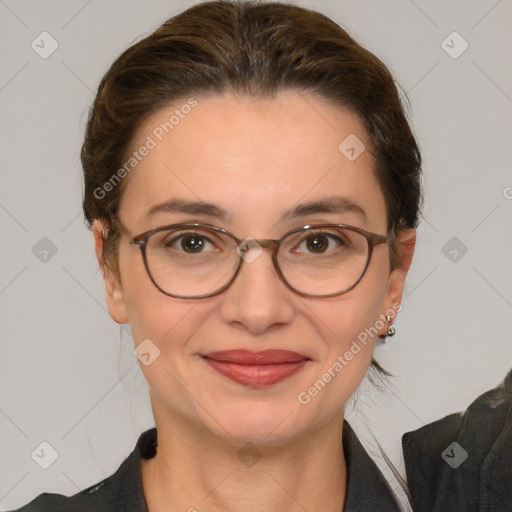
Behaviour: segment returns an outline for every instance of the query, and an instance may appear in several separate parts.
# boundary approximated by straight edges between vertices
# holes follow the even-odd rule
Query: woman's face
[[[149,339],[150,361],[160,351],[152,363],[140,365],[150,387],[153,410],[157,426],[176,421],[211,432],[214,436],[234,442],[278,443],[294,439],[340,417],[345,402],[359,385],[369,367],[376,339],[375,327],[383,334],[388,326],[381,319],[400,302],[406,268],[391,271],[388,245],[377,245],[363,280],[347,294],[329,298],[308,298],[292,292],[278,277],[271,261],[271,250],[266,250],[250,263],[244,262],[233,284],[221,294],[204,299],[180,299],[161,294],[148,277],[139,248],[123,235],[119,249],[120,286],[106,276],[107,303],[114,321],[130,323],[135,346]],[[260,100],[230,96],[196,97],[197,103],[186,116],[177,104],[156,113],[140,129],[132,150],[148,145],[148,135],[155,142],[128,175],[120,206],[120,220],[133,236],[155,227],[182,222],[205,222],[228,230],[239,238],[278,238],[291,229],[313,223],[343,223],[384,235],[387,230],[385,202],[373,172],[370,152],[361,148],[370,144],[357,117],[313,96],[282,93],[274,99]],[[309,359],[296,373],[276,383],[258,386],[237,382],[214,369],[203,356],[208,353],[230,350],[262,351],[275,349],[293,351]],[[228,212],[224,220],[205,213],[192,214],[161,209],[147,214],[155,205],[174,200],[210,203]],[[319,211],[285,219],[286,213],[302,204],[336,198],[356,206],[335,212]],[[162,128],[177,108],[181,113],[178,123]],[[101,240],[97,223],[95,229],[97,253],[101,255]],[[405,268],[412,256],[412,244],[408,245]],[[349,148],[339,145],[350,135]]]

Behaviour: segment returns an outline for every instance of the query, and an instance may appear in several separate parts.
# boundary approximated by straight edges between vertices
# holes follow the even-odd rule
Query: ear
[[[104,248],[105,228],[103,224],[100,220],[95,220],[92,225],[92,229],[94,237],[95,247],[95,253],[103,275],[106,297],[106,301],[108,310],[115,323],[123,324],[128,322],[128,318],[121,285],[110,270],[104,265],[103,248]]]
[[[405,279],[411,265],[416,241],[416,231],[413,229],[408,229],[399,232],[397,236],[398,242],[398,252],[400,264],[391,272],[388,280],[386,296],[383,304],[384,310],[396,310],[396,305],[401,304],[402,301]]]

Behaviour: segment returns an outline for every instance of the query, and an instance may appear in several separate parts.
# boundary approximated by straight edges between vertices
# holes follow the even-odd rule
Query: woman
[[[400,510],[397,498],[344,419],[344,406],[369,370],[387,374],[372,357],[377,340],[392,334],[414,248],[420,205],[421,156],[405,116],[393,78],[383,64],[330,19],[316,12],[286,4],[214,1],[191,7],[124,52],[114,63],[101,82],[89,119],[81,155],[85,181],[84,214],[94,234],[96,253],[104,276],[107,306],[114,322],[130,324],[137,356],[149,387],[156,428],[141,434],[137,447],[114,475],[72,497],[44,494],[20,510],[182,511],[307,511]],[[413,493],[411,504],[421,510],[433,495],[443,505],[435,487],[430,494]],[[405,457],[415,451],[418,437],[407,438]],[[440,490],[444,481],[434,466],[429,466]],[[408,465],[408,472],[414,489],[416,473]]]

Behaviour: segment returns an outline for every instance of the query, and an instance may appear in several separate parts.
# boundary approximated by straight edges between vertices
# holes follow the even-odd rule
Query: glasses
[[[287,287],[300,295],[310,297],[333,297],[350,291],[360,282],[369,266],[374,246],[387,243],[395,237],[392,231],[386,235],[375,234],[356,227],[340,224],[324,224],[308,225],[291,230],[282,236],[279,240],[267,239],[256,240],[250,237],[242,240],[226,230],[212,225],[199,223],[183,223],[158,227],[132,237],[126,228],[114,218],[114,224],[130,238],[129,243],[139,245],[147,273],[154,284],[163,294],[178,298],[205,298],[219,294],[231,285],[240,269],[243,261],[250,263],[266,248],[272,249],[272,261],[279,277]]]

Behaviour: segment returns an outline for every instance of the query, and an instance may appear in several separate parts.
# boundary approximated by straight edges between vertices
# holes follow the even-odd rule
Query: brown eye
[[[329,245],[329,241],[328,237],[320,235],[316,235],[313,237],[309,237],[306,241],[306,246],[309,251],[318,253],[318,252],[322,253],[326,251]]]
[[[306,237],[303,240],[294,252],[303,252],[309,254],[329,254],[339,247],[348,247],[348,242],[344,237],[339,234],[319,232],[318,233],[310,234]]]
[[[186,252],[196,253],[201,251],[204,247],[206,243],[204,238],[196,235],[189,235],[181,237],[181,241],[180,245],[182,249]]]
[[[163,239],[162,240],[162,246],[167,249],[172,249],[185,254],[200,254],[206,252],[208,252],[214,247],[214,243],[206,236],[202,234],[194,232],[179,233],[173,232]]]

